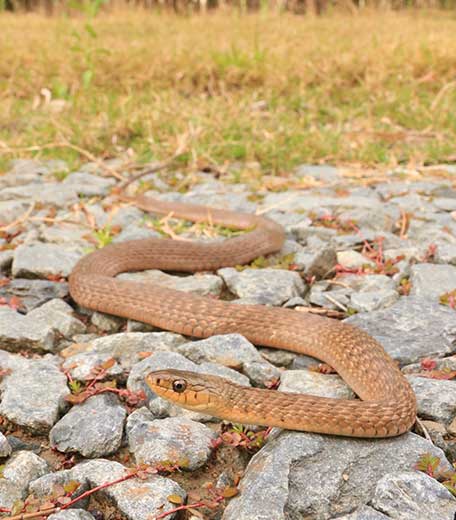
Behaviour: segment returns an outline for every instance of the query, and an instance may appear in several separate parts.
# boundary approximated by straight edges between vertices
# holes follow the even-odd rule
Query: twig
[[[28,219],[35,207],[35,202],[32,202],[26,212],[17,219],[9,224],[4,226],[0,226],[0,231],[6,231],[24,222]]]
[[[95,487],[83,493],[72,500],[66,504],[61,506],[29,513],[23,513],[5,518],[9,520],[26,520],[38,518],[45,516],[46,517],[52,514],[66,509],[70,507],[79,501],[93,494],[98,491],[137,476],[138,470],[137,469],[113,481],[108,482]]]
[[[416,419],[416,423],[418,424],[424,435],[426,439],[434,445],[434,443],[427,429],[421,420],[417,417]]]
[[[345,312],[348,312],[348,308],[344,305],[339,302],[334,298],[327,294],[323,293],[323,296],[329,301],[335,305],[340,309]]]
[[[170,510],[164,512],[154,517],[154,520],[160,520],[168,516],[177,512],[194,508],[197,508],[206,506],[206,503],[202,501],[191,504],[179,506]],[[224,497],[215,497],[214,501],[219,503],[223,501]]]

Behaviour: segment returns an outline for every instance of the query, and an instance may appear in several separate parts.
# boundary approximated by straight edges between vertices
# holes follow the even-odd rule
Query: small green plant
[[[110,244],[114,238],[114,234],[110,225],[107,225],[102,228],[98,229],[93,232],[96,243],[96,247],[99,249],[104,247]]]
[[[441,459],[437,456],[428,453],[421,455],[415,468],[425,473],[442,483],[452,494],[456,496],[456,472],[452,470],[448,471],[444,471],[440,469]]]

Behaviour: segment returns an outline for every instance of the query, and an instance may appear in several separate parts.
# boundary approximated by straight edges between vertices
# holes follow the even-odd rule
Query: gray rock
[[[56,298],[64,298],[68,296],[68,284],[43,280],[14,279],[0,288],[0,296],[4,297],[8,299],[12,296],[17,296],[25,308],[27,312],[35,308],[40,306],[50,300]]]
[[[13,222],[23,215],[27,210],[30,205],[25,202],[18,201],[12,200],[7,200],[0,202],[0,225],[2,226],[7,225]]]
[[[114,186],[116,182],[113,178],[102,177],[83,172],[74,172],[66,177],[63,181],[61,185],[74,187],[77,191],[78,195],[83,195],[91,197],[96,196],[103,196],[107,194],[112,186]]]
[[[216,434],[206,426],[183,417],[178,417],[163,419],[157,419],[145,408],[133,412],[129,417],[126,429],[130,451],[134,453],[136,462],[154,465],[167,463],[176,464],[188,470],[194,470],[201,467],[208,461],[213,449],[212,442],[216,439]]]
[[[151,229],[136,225],[137,224],[130,224],[125,228],[117,235],[116,235],[112,241],[114,243],[118,243],[133,240],[145,239],[154,238],[160,238],[161,235],[157,232]]]
[[[71,482],[75,482],[75,479],[71,470],[63,470],[54,472],[48,473],[34,480],[30,483],[28,491],[36,497],[41,498],[52,496],[55,485],[65,486]],[[71,499],[78,497],[89,489],[89,484],[86,478],[78,482],[79,485],[71,495]],[[89,503],[89,498],[81,498],[73,507],[77,508],[80,507],[87,507]]]
[[[30,482],[49,472],[49,468],[46,461],[31,451],[19,451],[14,453],[6,463],[3,469],[3,478],[14,484],[16,486],[21,490],[24,496],[28,488]]]
[[[130,333],[120,333],[98,338],[90,342],[86,352],[101,355],[106,355],[118,361],[121,367],[125,370],[130,370],[133,365],[143,359],[143,354],[148,352],[153,353],[169,351],[175,351],[179,345],[186,341],[181,335],[165,332],[142,333],[138,332],[132,332]]]
[[[294,263],[309,276],[314,276],[318,278],[325,278],[333,269],[337,262],[337,255],[335,249],[329,246],[325,246],[316,251],[308,252],[302,251],[297,253],[294,258]]]
[[[361,268],[364,266],[375,266],[374,262],[365,256],[358,252],[353,250],[346,251],[341,251],[337,253],[337,262],[344,267],[348,269],[356,269]]]
[[[323,374],[304,369],[300,370],[288,370],[283,372],[281,376],[281,383],[279,389],[284,392],[294,392],[303,393],[325,397],[330,397],[342,399],[354,399],[355,394],[338,375],[330,374]]]
[[[289,211],[306,211],[336,208],[339,210],[343,208],[369,208],[375,212],[381,205],[379,200],[373,192],[370,197],[362,196],[335,197],[312,195],[308,195],[298,191],[288,191],[280,193],[269,193],[264,199],[262,204],[266,207],[273,207],[280,210],[285,208]]]
[[[350,307],[359,312],[368,312],[389,307],[395,303],[399,298],[398,292],[393,289],[383,291],[373,292],[355,293],[351,295]]]
[[[204,340],[185,343],[177,347],[178,351],[191,360],[196,363],[209,362],[216,363],[236,370],[240,370],[252,380],[256,385],[262,385],[280,376],[280,371],[274,366],[263,358],[252,344],[242,336],[238,334],[216,335]]]
[[[11,454],[12,450],[7,438],[5,437],[3,433],[0,432],[0,458],[8,457]]]
[[[121,327],[125,324],[125,319],[115,316],[96,311],[92,314],[91,319],[91,323],[96,326],[100,330],[106,332],[113,333],[119,331]]]
[[[0,200],[4,201],[11,200],[23,200],[31,202],[39,202],[43,204],[47,204],[62,208],[75,204],[79,201],[79,193],[84,191],[84,186],[62,185],[62,183],[31,183],[20,186],[14,186],[0,190]]]
[[[99,367],[109,360],[113,359],[109,353],[89,352],[83,352],[73,355],[64,361],[62,367],[69,372],[73,379],[77,379],[79,381],[87,381],[93,378],[93,372],[96,367]],[[124,381],[126,377],[122,368],[116,361],[113,365],[106,369],[106,377],[113,378],[117,381]]]
[[[434,198],[432,202],[434,206],[440,210],[446,211],[447,212],[456,211],[456,199],[453,197],[436,197],[438,198]]]
[[[208,274],[198,274],[191,276],[172,276],[157,270],[148,270],[135,273],[125,273],[118,276],[121,279],[139,282],[146,284],[149,283],[158,285],[203,296],[211,295],[220,296],[223,288],[223,281],[219,276]],[[147,285],[145,285],[143,290],[147,291]]]
[[[378,481],[372,501],[372,507],[386,514],[389,518],[403,520],[429,519],[433,518],[453,520],[456,510],[456,500],[446,488],[436,480],[423,473],[413,472],[405,472],[396,474],[388,474]]]
[[[344,284],[349,286],[353,290],[360,292],[374,292],[395,289],[396,284],[390,277],[380,274],[359,275],[349,274],[341,277],[340,279]]]
[[[423,298],[411,297],[402,297],[393,305],[386,309],[365,313],[358,314],[349,318],[345,321],[365,330],[379,340],[388,353],[403,364],[409,364],[417,361],[425,357],[439,357],[454,353],[456,349],[456,314],[453,310]]]
[[[112,394],[100,394],[89,398],[84,403],[74,406],[60,421],[55,424],[50,433],[50,441],[52,446],[62,452],[77,452],[86,457],[98,457],[115,453],[120,447],[122,439],[123,427],[126,416],[126,409],[120,405],[118,398]]]
[[[58,331],[64,338],[71,338],[76,335],[85,333],[86,329],[85,324],[73,316],[73,311],[72,307],[62,300],[58,299],[54,299],[33,310],[27,315],[27,319],[32,321],[38,324],[42,324],[46,327],[50,327],[54,330]]]
[[[2,393],[2,401],[0,405],[0,414],[4,415],[11,422],[37,433],[47,432],[57,420],[59,414],[66,406],[64,399],[69,393],[66,378],[57,366],[57,360],[51,356],[47,356],[41,359],[26,359],[20,356],[14,356],[0,351],[0,366],[4,369],[10,369],[11,373],[4,376],[0,384],[0,389]]]
[[[441,458],[443,470],[450,467],[442,451],[424,439],[412,433],[389,439],[365,440],[300,433],[284,432],[280,434],[273,434],[266,446],[251,459],[240,487],[240,494],[230,501],[223,516],[224,520],[270,520],[312,518],[324,520],[346,514],[367,503],[374,495],[377,482],[385,475],[414,468],[421,454],[428,452]]]
[[[95,520],[95,517],[88,512],[82,509],[67,509],[48,516],[48,520]]]
[[[130,225],[135,223],[139,223],[144,220],[145,213],[138,208],[133,206],[125,206],[121,207],[114,208],[114,213],[111,213],[111,217],[110,222],[112,226],[120,226],[121,228],[125,228]]]
[[[12,268],[12,273],[15,278],[21,277],[28,278],[45,278],[48,276],[57,276],[68,277],[76,263],[81,258],[82,254],[73,250],[69,250],[55,244],[35,243],[36,244],[22,245],[16,248]]]
[[[93,246],[86,238],[91,234],[87,227],[76,225],[78,224],[60,223],[55,223],[52,227],[45,225],[40,226],[40,237],[43,242],[58,244],[76,244],[81,247],[89,248]]]
[[[15,352],[24,349],[32,349],[46,351],[53,351],[56,340],[56,331],[52,326],[38,322],[28,316],[25,316],[7,307],[0,307],[0,343],[3,348]]]
[[[178,495],[182,497],[182,503],[186,498],[186,493],[178,484],[167,478],[153,475],[146,479],[131,478],[115,485],[105,488],[97,492],[98,497],[109,500],[128,520],[143,520],[147,518],[152,518],[177,507],[168,500],[169,495]],[[79,464],[72,469],[74,480],[87,479],[91,488],[103,485],[116,479],[120,479],[128,474],[128,469],[117,462],[100,459]],[[173,520],[176,515],[169,515],[168,519]]]
[[[327,282],[323,280],[323,282],[313,284],[308,297],[310,303],[323,307],[336,310],[346,310],[350,305],[350,296],[353,291],[349,288],[342,288],[331,290],[326,290],[329,286]]]
[[[263,269],[254,269],[248,268],[240,272],[233,268],[224,268],[216,271],[224,280],[230,291],[238,297],[245,299],[250,303],[255,303],[269,305],[280,305],[291,298],[297,296],[302,296],[305,291],[305,285],[297,272],[269,268]]]
[[[418,264],[411,267],[411,275],[410,279],[412,284],[412,288],[410,294],[439,301],[439,296],[456,288],[456,267],[450,265]]]
[[[300,177],[309,177],[321,182],[326,183],[333,183],[339,181],[343,179],[341,171],[337,168],[332,166],[324,165],[313,165],[303,164],[296,169],[295,174]]]
[[[456,414],[456,382],[451,380],[439,380],[410,375],[408,378],[417,397],[418,410],[418,414],[425,419],[443,422],[449,424]]]
[[[437,248],[436,255],[436,261],[440,263],[447,264],[456,265],[456,244],[443,244]]]

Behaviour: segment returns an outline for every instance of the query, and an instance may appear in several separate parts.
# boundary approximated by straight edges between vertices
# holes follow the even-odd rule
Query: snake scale
[[[116,279],[117,274],[127,271],[138,271],[151,268],[179,272],[212,271],[222,267],[248,263],[257,257],[281,249],[285,236],[283,228],[272,220],[255,215],[180,203],[170,202],[139,196],[131,200],[141,209],[178,218],[247,230],[243,235],[221,241],[193,242],[156,238],[136,240],[109,245],[82,258],[73,269],[69,279],[71,295],[77,303],[91,309],[147,323],[160,328],[193,337],[204,338],[217,334],[240,333],[254,344],[282,349],[315,357],[332,366],[361,399],[345,400],[240,386],[218,377],[176,370],[161,370],[147,375],[146,382],[156,393],[184,407],[239,423],[269,425],[288,429],[356,437],[390,437],[402,434],[411,428],[416,419],[416,399],[410,386],[395,363],[374,338],[354,326],[327,318],[289,309],[265,307],[258,305],[238,305],[178,291],[156,285]]]

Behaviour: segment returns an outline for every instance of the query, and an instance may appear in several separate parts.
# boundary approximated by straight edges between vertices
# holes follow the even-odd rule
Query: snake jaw
[[[190,372],[170,369],[151,372],[146,376],[145,380],[150,389],[157,395],[182,407],[191,410],[216,415],[216,409],[214,395],[208,386],[201,383],[201,375]]]

